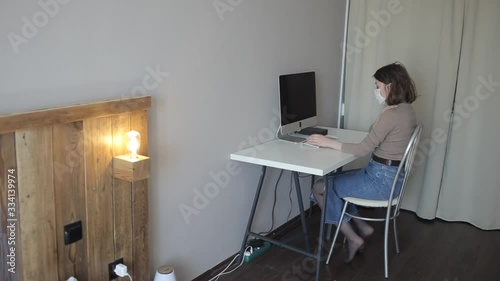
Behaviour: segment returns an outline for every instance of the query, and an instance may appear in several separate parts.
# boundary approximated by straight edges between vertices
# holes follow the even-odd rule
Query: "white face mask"
[[[385,99],[387,99],[381,95],[381,93],[380,89],[376,89],[375,88],[374,93],[376,99],[381,105],[385,103]]]

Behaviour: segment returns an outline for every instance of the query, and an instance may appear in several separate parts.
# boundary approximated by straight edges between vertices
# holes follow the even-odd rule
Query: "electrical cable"
[[[289,221],[293,206],[292,197],[291,198],[292,190],[292,185],[293,173],[291,173],[290,180],[289,196],[290,208],[289,212],[287,216],[287,221],[286,219],[287,223]]]
[[[264,235],[270,233],[274,228],[274,216],[275,208],[277,200],[277,190],[278,184],[281,178],[283,173],[283,169],[282,169],[276,182],[274,190],[274,194],[272,212],[272,222],[270,230],[266,232],[265,231],[263,232],[257,233],[260,235]]]
[[[241,258],[241,260],[240,264],[230,271],[226,272],[225,271],[229,268],[239,255],[240,254],[236,254],[232,261],[218,274],[210,279],[208,280],[211,281],[217,281],[220,277],[220,276],[232,273],[242,265],[244,261],[244,257]],[[245,249],[245,253],[247,250],[248,249],[252,247],[248,246]]]
[[[279,134],[279,132],[282,126],[281,127],[281,123],[276,132],[276,138],[279,139],[280,139]]]

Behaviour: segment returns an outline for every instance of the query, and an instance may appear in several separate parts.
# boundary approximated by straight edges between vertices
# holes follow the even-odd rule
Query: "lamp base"
[[[146,156],[138,155],[135,158],[130,155],[121,155],[113,157],[113,169],[114,177],[127,181],[132,182],[149,178],[150,174],[150,158]]]

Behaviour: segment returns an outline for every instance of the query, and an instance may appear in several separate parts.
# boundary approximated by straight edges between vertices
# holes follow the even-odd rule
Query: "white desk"
[[[332,172],[359,157],[326,148],[315,148],[303,145],[278,140],[274,140],[269,142],[253,147],[242,150],[231,154],[230,159],[242,162],[256,164],[262,166],[262,171],[258,185],[250,215],[240,251],[240,258],[243,258],[244,251],[246,247],[247,240],[250,235],[316,259],[317,263],[316,276],[316,280],[319,281],[319,276],[321,264],[322,240],[323,242],[324,223],[320,223],[320,229],[318,250],[315,255],[311,250],[309,244],[309,237],[303,205],[298,173],[305,173],[320,176],[327,176]],[[296,189],[303,230],[306,242],[306,251],[295,247],[290,246],[278,241],[251,231],[254,216],[260,195],[267,167],[270,167],[292,171],[294,175]],[[330,128],[328,128],[328,135],[337,137],[339,141],[357,143],[361,142],[368,133],[356,131]],[[321,222],[324,222],[326,205],[325,201],[321,216]],[[326,191],[324,198],[328,197]]]
[[[356,159],[356,156],[325,148],[315,148],[304,145],[278,140],[272,140],[272,141],[253,147],[242,150],[231,154],[230,159],[242,162],[254,164],[297,172],[320,176],[324,176],[331,172]],[[337,137],[339,141],[357,143],[361,142],[368,133],[358,131],[330,128],[328,128],[328,135]]]

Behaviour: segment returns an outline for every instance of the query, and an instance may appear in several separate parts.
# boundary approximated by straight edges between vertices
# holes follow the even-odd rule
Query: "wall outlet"
[[[65,245],[68,245],[72,243],[76,242],[82,239],[82,223],[83,222],[80,221],[70,224],[64,226],[64,239]]]
[[[121,258],[113,262],[108,265],[109,275],[109,280],[111,280],[115,279],[119,277],[114,271],[114,270],[116,266],[117,265],[121,263],[122,264],[124,264],[123,258]]]

